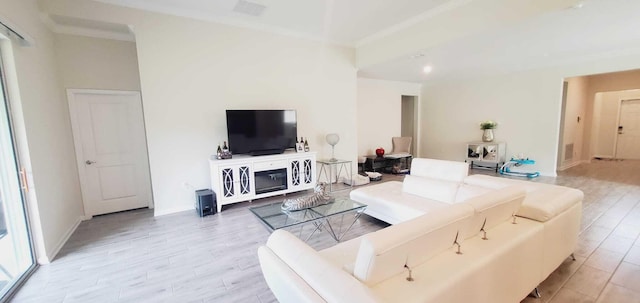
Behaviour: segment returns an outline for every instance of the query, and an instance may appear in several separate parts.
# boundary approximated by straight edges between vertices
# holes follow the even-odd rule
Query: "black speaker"
[[[215,194],[212,190],[208,189],[203,189],[201,190],[196,190],[195,195],[196,193],[196,203],[195,207],[197,212],[200,217],[202,217],[213,214],[217,212],[216,198]]]

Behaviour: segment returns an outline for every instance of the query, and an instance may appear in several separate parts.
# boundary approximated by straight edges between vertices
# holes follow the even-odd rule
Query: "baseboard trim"
[[[549,177],[557,177],[557,176],[556,172],[540,172],[541,177],[542,176]]]
[[[567,169],[571,168],[584,163],[588,163],[588,161],[586,160],[580,160],[558,167],[557,171],[563,171]]]
[[[62,238],[51,252],[47,253],[47,255],[43,257],[38,258],[38,264],[43,265],[50,264],[51,262],[59,252],[64,245],[68,241],[71,236],[76,230],[85,217],[83,216],[79,216],[71,227],[67,231]]]
[[[155,217],[160,216],[167,215],[190,210],[192,211],[195,209],[194,206],[181,206],[183,207],[178,207],[167,209],[160,210],[157,206],[154,210],[154,215]]]

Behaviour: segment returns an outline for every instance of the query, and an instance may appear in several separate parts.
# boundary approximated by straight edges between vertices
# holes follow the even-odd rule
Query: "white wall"
[[[481,140],[481,132],[478,126],[479,121],[490,119],[500,122],[495,132],[496,141],[504,141],[507,145],[507,157],[522,153],[535,160],[536,164],[530,168],[546,175],[555,175],[558,146],[563,79],[568,77],[630,69],[640,67],[640,54],[628,54],[615,57],[603,56],[592,61],[546,69],[527,71],[477,79],[453,80],[423,84],[421,103],[422,138],[423,142],[421,146],[422,156],[462,161],[465,157],[465,142]],[[584,125],[590,125],[592,109],[588,107]],[[589,154],[586,149],[582,154]]]
[[[195,20],[152,13],[90,1],[63,0],[43,3],[43,8],[53,13],[94,20],[132,25],[135,31],[148,144],[156,215],[192,209],[195,189],[210,187],[208,159],[215,151],[218,143],[226,139],[225,109],[296,109],[298,117],[298,136],[308,137],[311,149],[319,152],[319,158],[330,158],[331,147],[324,140],[326,133],[338,133],[342,139],[336,147],[336,157],[353,160],[355,165],[357,150],[356,111],[356,73],[353,49],[325,45],[319,42],[293,38]]]
[[[560,77],[547,77],[539,72],[456,82],[430,86],[425,84],[422,97],[422,131],[424,140],[420,150],[426,151],[426,157],[463,161],[466,155],[465,142],[481,141],[482,131],[479,127],[480,122],[486,120],[498,121],[498,126],[494,131],[495,141],[506,141],[506,154],[508,158],[515,154],[522,153],[537,162],[537,168],[547,174],[554,174],[557,149],[562,81]]]
[[[21,154],[21,163],[28,173],[31,190],[28,194],[29,210],[39,262],[46,263],[57,252],[80,221],[82,214],[82,206],[67,105],[59,79],[54,50],[54,35],[40,22],[38,6],[35,0],[18,1],[0,0],[1,18],[17,25],[36,41],[34,47],[22,47],[14,43],[10,45],[6,41],[2,44],[9,85],[17,139]]]
[[[559,169],[567,168],[580,163],[583,158],[583,146],[586,110],[589,99],[587,95],[588,91],[588,77],[574,77],[566,79],[568,83],[566,105],[564,110],[565,118],[562,128],[563,136],[563,146],[560,146],[561,153]],[[567,155],[566,146],[573,143],[573,155]],[[578,122],[578,116],[580,120]]]
[[[140,91],[140,82],[135,42],[121,41],[60,34],[55,34],[55,48],[60,74],[64,88],[110,89],[115,90],[127,90]]]
[[[210,187],[208,157],[215,153],[217,144],[227,139],[225,109],[296,109],[298,121],[298,135],[308,138],[312,150],[319,151],[319,158],[328,158],[331,150],[324,138],[327,133],[338,133],[342,139],[336,147],[336,157],[356,161],[356,82],[353,49],[326,46],[316,42],[312,42],[181,18],[149,14],[144,23],[136,27],[136,35],[156,214],[163,214],[193,208],[194,189]]]
[[[402,96],[420,96],[421,84],[361,78],[358,78],[357,99],[358,149],[358,156],[374,155],[376,148],[380,147],[384,148],[386,152],[391,152],[392,148],[392,137],[401,135],[401,125],[402,117],[401,113],[402,105]]]

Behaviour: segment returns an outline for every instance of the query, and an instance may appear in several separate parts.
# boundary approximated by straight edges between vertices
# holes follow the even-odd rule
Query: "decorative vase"
[[[383,157],[385,152],[385,150],[381,147],[380,147],[375,150],[377,157]]]
[[[482,137],[482,141],[485,142],[492,142],[494,139],[493,129],[484,129],[483,135]]]
[[[330,160],[329,161],[333,162],[337,162],[334,151],[335,150],[335,146],[339,141],[340,139],[338,134],[333,133],[331,134],[327,134],[326,136],[326,140],[328,144],[332,146],[332,156]]]

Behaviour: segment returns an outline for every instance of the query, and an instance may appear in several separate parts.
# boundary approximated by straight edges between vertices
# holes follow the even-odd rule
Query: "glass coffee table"
[[[281,202],[274,203],[250,208],[250,211],[255,215],[272,231],[278,229],[287,228],[309,224],[313,224],[315,228],[305,241],[308,241],[318,230],[326,230],[335,241],[339,242],[355,223],[365,209],[367,205],[353,201],[345,197],[336,197],[333,202],[297,211],[285,211],[281,210]],[[342,229],[345,223],[345,217],[348,214],[353,214],[352,218],[346,220],[349,225],[346,229]],[[340,216],[339,224],[330,220],[330,219]]]

